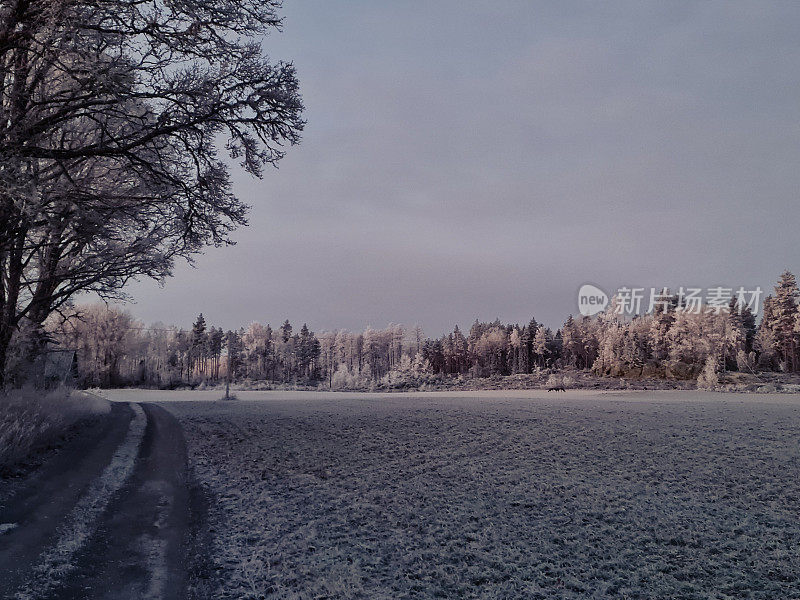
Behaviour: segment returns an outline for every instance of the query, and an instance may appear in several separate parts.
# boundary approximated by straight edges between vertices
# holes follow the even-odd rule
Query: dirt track
[[[126,403],[115,403],[108,419],[87,429],[86,434],[65,445],[60,452],[22,483],[8,501],[0,507],[0,521],[8,530],[0,536],[0,597],[77,599],[178,598],[185,596],[187,566],[185,560],[189,523],[189,497],[185,447],[180,425],[166,410],[154,405],[145,405],[140,409]],[[135,436],[136,414],[140,415],[140,431]]]

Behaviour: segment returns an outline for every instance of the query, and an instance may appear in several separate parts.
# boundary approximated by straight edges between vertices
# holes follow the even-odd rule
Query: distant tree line
[[[715,376],[719,371],[800,370],[800,294],[795,277],[788,271],[782,274],[773,294],[765,299],[760,324],[750,309],[733,299],[725,309],[688,311],[677,296],[664,289],[652,313],[628,318],[621,314],[615,301],[596,317],[569,318],[556,332],[532,319],[524,325],[476,321],[465,335],[457,325],[451,333],[437,338],[426,338],[420,328],[391,324],[383,329],[367,328],[363,333],[340,330],[313,333],[305,323],[297,331],[287,319],[278,327],[255,322],[243,329],[227,331],[209,324],[201,313],[190,330],[158,324],[147,327],[124,310],[103,305],[77,306],[48,321],[49,335],[62,347],[76,350],[80,382],[87,386],[132,385],[166,387],[218,382],[224,379],[260,381],[272,384],[322,386],[334,389],[411,386],[436,378],[457,376],[477,378],[537,373],[560,368],[590,369],[600,376],[690,379]],[[16,354],[23,357],[25,348],[19,347]]]

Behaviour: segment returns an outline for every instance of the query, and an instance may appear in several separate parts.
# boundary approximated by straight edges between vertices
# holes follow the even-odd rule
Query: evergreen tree
[[[209,331],[208,337],[209,341],[209,353],[212,360],[212,374],[213,379],[218,379],[219,375],[220,359],[224,342],[225,334],[221,328],[212,327]]]
[[[536,354],[534,349],[535,341],[539,326],[535,318],[532,317],[527,327],[527,334],[526,338],[528,355],[527,358],[528,368],[527,372],[531,373],[536,362]]]
[[[203,315],[201,312],[193,325],[191,334],[190,363],[190,370],[197,369],[202,375],[205,372],[204,363],[208,343],[206,331],[206,323]]]
[[[569,315],[562,328],[562,354],[564,366],[583,367],[583,341],[572,315]]]
[[[745,333],[745,352],[748,354],[753,351],[754,341],[757,328],[756,327],[756,317],[748,306],[745,305],[741,307],[740,313],[740,321]]]
[[[276,372],[276,365],[275,342],[273,330],[269,324],[267,324],[264,335],[265,339],[264,352],[264,367],[267,380],[268,379],[274,379]]]
[[[284,344],[288,342],[292,335],[292,327],[288,319],[287,319],[281,327],[281,338]]]
[[[469,368],[468,344],[466,339],[457,325],[456,325],[453,332],[453,350],[456,366],[454,371],[460,374],[465,373]]]
[[[653,309],[653,317],[650,335],[650,342],[653,358],[660,361],[666,359],[669,355],[669,333],[672,326],[675,321],[675,313],[678,302],[678,298],[670,294],[668,288],[663,288],[658,296],[656,297]]]
[[[225,345],[227,352],[227,368],[229,380],[234,380],[241,365],[242,353],[242,349],[241,336],[239,332],[229,330],[225,336]]]
[[[299,375],[304,378],[308,378],[310,374],[310,369],[313,358],[314,346],[312,342],[312,335],[305,323],[301,326],[297,347],[297,356]]]
[[[775,288],[775,294],[772,304],[772,321],[771,325],[777,342],[779,355],[787,370],[797,371],[796,351],[798,333],[794,330],[797,319],[799,292],[795,276],[787,270],[781,276]]]

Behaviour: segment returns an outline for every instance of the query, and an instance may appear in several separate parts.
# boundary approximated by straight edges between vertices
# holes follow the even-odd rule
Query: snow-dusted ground
[[[219,392],[130,392],[108,393],[116,399],[180,400],[163,404],[183,422],[194,472],[212,494],[210,521],[216,597],[317,598],[739,598],[800,599],[800,397],[683,392],[616,394],[519,392],[387,395],[239,392],[238,402],[211,402]]]

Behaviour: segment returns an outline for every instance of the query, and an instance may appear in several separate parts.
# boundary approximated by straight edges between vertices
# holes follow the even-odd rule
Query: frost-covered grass
[[[46,449],[66,433],[68,429],[81,419],[108,411],[109,407],[107,402],[91,395],[73,392],[65,388],[59,388],[49,392],[28,388],[0,393],[0,476],[11,474],[35,453]]]
[[[184,424],[194,473],[212,494],[210,518],[214,597],[235,598],[640,598],[799,598],[800,586],[800,399],[795,396],[752,396],[683,392],[651,394],[472,398],[371,396],[294,396],[290,401],[266,394],[263,401],[164,403]]]

